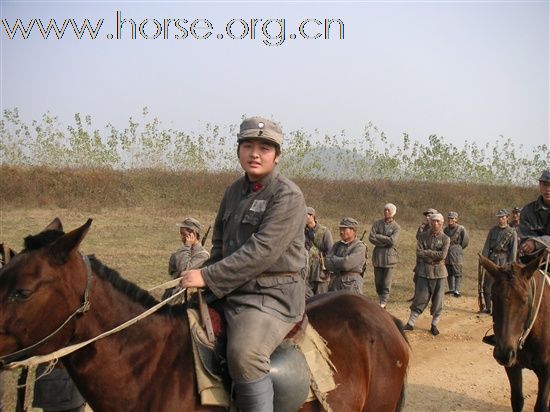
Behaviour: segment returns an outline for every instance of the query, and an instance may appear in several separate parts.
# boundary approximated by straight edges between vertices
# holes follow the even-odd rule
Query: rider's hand
[[[191,269],[193,270],[184,271],[180,273],[181,278],[180,285],[182,288],[193,287],[198,288],[205,287],[206,285],[203,278],[200,270],[196,269]]]

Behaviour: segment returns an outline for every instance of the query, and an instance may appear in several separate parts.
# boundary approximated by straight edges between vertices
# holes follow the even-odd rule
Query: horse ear
[[[489,274],[495,278],[496,278],[500,275],[502,271],[501,267],[497,265],[489,259],[484,256],[480,254],[478,254],[479,258],[479,262],[486,270]]]
[[[536,271],[540,266],[545,258],[548,256],[548,252],[544,252],[539,255],[536,259],[534,259],[525,265],[522,269],[522,273],[527,279],[531,278]]]
[[[93,219],[89,218],[84,225],[62,236],[50,245],[48,248],[49,255],[55,264],[63,265],[68,259],[70,254],[76,251],[87,233],[91,225]]]
[[[63,231],[63,226],[61,220],[57,217],[53,219],[51,223],[50,223],[45,227],[43,231],[44,231],[52,230]]]

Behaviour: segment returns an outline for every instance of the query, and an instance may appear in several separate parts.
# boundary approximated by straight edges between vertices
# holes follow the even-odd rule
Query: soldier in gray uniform
[[[269,375],[271,355],[295,324],[303,318],[305,308],[304,281],[299,272],[305,267],[305,247],[304,230],[306,218],[306,206],[302,192],[296,184],[279,174],[278,166],[283,135],[280,126],[266,118],[252,117],[242,121],[238,135],[238,157],[245,174],[236,180],[226,189],[218,211],[213,230],[211,257],[204,268],[190,270],[182,274],[181,287],[208,287],[217,298],[224,299],[224,313],[227,324],[227,359],[229,373],[233,381],[237,407],[243,412],[273,411],[273,386]]]
[[[366,245],[356,237],[358,225],[357,220],[349,217],[344,217],[339,224],[339,229],[341,240],[335,243],[325,259],[325,264],[328,270],[332,272],[331,280],[329,288],[330,291],[347,290],[352,291],[359,294],[363,294],[363,275],[366,268]]]
[[[208,260],[210,256],[206,249],[201,245],[200,238],[201,225],[199,221],[191,216],[176,224],[179,229],[182,244],[169,258],[168,270],[169,276],[173,279],[179,277],[182,272],[190,269],[194,269],[202,267],[204,263]],[[176,292],[177,287],[166,289],[162,298],[166,299]]]
[[[517,234],[515,229],[509,226],[508,222],[509,214],[506,209],[500,209],[496,214],[498,220],[498,224],[489,230],[482,252],[482,255],[488,258],[498,265],[503,266],[511,263],[516,260],[517,252]],[[483,278],[483,294],[484,306],[481,312],[491,314],[492,310],[491,292],[494,282],[494,278],[486,272]]]
[[[509,226],[515,228],[517,231],[519,226],[521,218],[521,208],[515,206],[512,210],[511,220],[510,218]]]
[[[435,336],[440,333],[437,326],[441,316],[445,286],[445,280],[448,276],[445,264],[445,260],[447,255],[450,244],[450,239],[443,231],[443,216],[437,213],[430,216],[431,230],[423,232],[419,237],[417,242],[416,253],[418,259],[416,269],[417,279],[414,299],[410,307],[411,311],[409,319],[403,329],[407,331],[413,331],[415,322],[431,300],[431,305],[430,312],[432,316],[432,320],[430,332]]]
[[[375,246],[372,255],[372,261],[374,268],[374,274],[375,286],[381,308],[385,308],[388,302],[391,286],[393,270],[398,262],[398,254],[396,246],[399,235],[401,229],[399,225],[394,219],[396,212],[396,205],[389,203],[384,206],[384,218],[375,222],[372,227],[369,236],[369,241]]]
[[[314,207],[307,207],[306,211],[305,246],[308,251],[308,271],[306,280],[307,284],[307,289],[310,290],[312,295],[328,292],[329,276],[325,266],[324,259],[332,247],[334,242],[330,230],[326,227],[318,223]]]
[[[522,261],[528,261],[537,256],[546,248],[550,248],[550,170],[544,170],[539,179],[539,190],[540,196],[534,201],[524,206],[521,211],[521,218],[518,230],[520,241],[520,250],[522,254]]]
[[[469,236],[467,231],[462,225],[458,224],[458,213],[451,210],[448,214],[448,223],[443,232],[450,238],[450,245],[446,260],[445,262],[448,274],[448,286],[449,290],[445,294],[451,294],[455,297],[460,297],[460,288],[464,256],[463,250],[469,245]]]

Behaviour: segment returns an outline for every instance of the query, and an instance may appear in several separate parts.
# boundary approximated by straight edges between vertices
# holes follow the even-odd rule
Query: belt
[[[263,272],[257,277],[273,277],[286,276],[290,276],[294,277],[295,276],[299,276],[299,273],[297,272]]]

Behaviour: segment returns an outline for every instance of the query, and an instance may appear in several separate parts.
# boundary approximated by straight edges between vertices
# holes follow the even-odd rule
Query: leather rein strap
[[[81,306],[74,311],[57,329],[39,341],[32,345],[7,355],[0,357],[0,366],[7,364],[22,358],[25,355],[36,348],[47,342],[64,328],[72,319],[78,315],[83,314],[89,310],[91,305],[90,303],[89,296],[92,285],[93,278],[93,274],[88,256],[82,255],[82,258],[85,264],[87,273],[87,282],[82,301]]]

